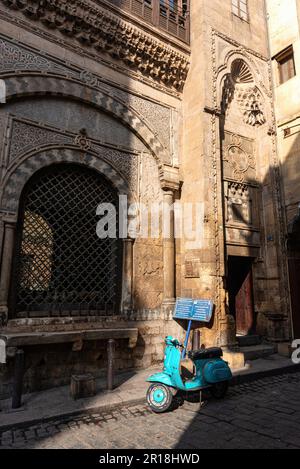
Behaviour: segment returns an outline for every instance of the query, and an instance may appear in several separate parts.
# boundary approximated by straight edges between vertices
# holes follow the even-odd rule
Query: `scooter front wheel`
[[[149,388],[147,392],[147,401],[149,406],[153,412],[158,413],[162,413],[167,411],[171,408],[173,400],[173,395],[169,387],[163,384],[157,383],[153,383]]]

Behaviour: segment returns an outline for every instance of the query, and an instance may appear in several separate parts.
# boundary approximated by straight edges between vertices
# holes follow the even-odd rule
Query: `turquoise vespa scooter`
[[[227,362],[222,359],[223,353],[221,348],[211,348],[188,352],[188,356],[193,365],[193,373],[191,377],[184,376],[181,371],[186,356],[188,343],[193,321],[210,322],[212,317],[213,307],[212,302],[200,300],[178,299],[176,305],[176,309],[174,319],[189,319],[188,328],[184,346],[177,340],[170,336],[166,337],[165,342],[166,346],[163,371],[150,376],[147,380],[151,384],[147,392],[147,402],[152,411],[156,413],[162,413],[171,409],[177,396],[183,393],[193,393],[197,392],[201,393],[205,389],[209,389],[211,393],[215,398],[220,399],[224,398],[227,392],[229,383],[232,378],[232,374]]]

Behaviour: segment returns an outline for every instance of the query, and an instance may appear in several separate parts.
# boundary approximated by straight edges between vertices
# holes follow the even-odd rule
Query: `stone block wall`
[[[84,342],[82,350],[78,351],[72,351],[72,344],[68,344],[24,347],[26,360],[25,358],[24,392],[27,393],[64,385],[69,385],[72,374],[82,374],[91,373],[95,378],[105,377],[107,368],[107,341],[96,341],[94,342]],[[135,320],[122,321],[115,319],[106,323],[106,327],[137,327],[139,331],[135,348],[129,348],[128,339],[116,340],[115,363],[115,372],[133,371],[157,365],[161,367],[164,357],[164,351],[165,347],[164,340],[167,335],[172,335],[183,342],[185,331],[167,315],[162,316],[158,313],[146,313],[137,315]],[[6,365],[0,365],[0,400],[11,397],[13,373],[13,359],[9,359]],[[52,321],[52,325],[44,326],[32,325],[32,330],[37,331],[63,329]],[[95,322],[92,327],[103,327],[104,323],[100,324]],[[66,329],[75,329],[75,324],[64,327]],[[150,315],[151,321],[147,319]]]

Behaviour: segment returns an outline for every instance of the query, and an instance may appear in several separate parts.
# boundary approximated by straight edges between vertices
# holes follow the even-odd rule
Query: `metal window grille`
[[[110,184],[97,172],[78,165],[67,164],[65,165],[55,165],[39,172],[30,180],[23,192],[20,208],[14,264],[13,284],[11,297],[12,309],[18,317],[68,316],[79,315],[105,315],[115,313],[118,309],[120,300],[122,245],[119,239],[99,239],[96,233],[98,219],[96,209],[100,203],[112,203],[118,210],[117,194]]]

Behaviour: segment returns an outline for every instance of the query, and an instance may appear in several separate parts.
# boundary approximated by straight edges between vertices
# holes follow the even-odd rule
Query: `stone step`
[[[277,347],[273,345],[267,344],[259,344],[261,345],[256,345],[244,347],[242,347],[240,351],[244,354],[245,360],[245,361],[249,361],[267,357],[276,353],[277,351]]]
[[[261,344],[261,340],[260,336],[256,335],[248,335],[244,336],[237,336],[237,340],[240,347],[252,346],[259,345]]]

